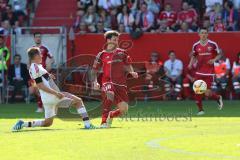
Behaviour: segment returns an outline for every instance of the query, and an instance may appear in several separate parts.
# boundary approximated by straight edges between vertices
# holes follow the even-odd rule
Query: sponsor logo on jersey
[[[199,56],[207,56],[212,54],[208,52],[207,52],[205,53],[199,53]]]

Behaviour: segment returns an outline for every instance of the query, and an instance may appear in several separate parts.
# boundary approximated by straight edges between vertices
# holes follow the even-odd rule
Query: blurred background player
[[[154,86],[158,84],[159,78],[161,78],[164,74],[163,66],[163,62],[161,61],[160,60],[159,53],[153,51],[148,62],[145,63],[146,75],[145,79],[146,81],[146,85],[143,89],[144,91],[148,91],[148,90],[153,88]],[[148,96],[150,95],[146,94],[149,92],[146,92],[145,95],[144,100],[147,101],[149,97]]]
[[[183,65],[182,61],[176,58],[176,55],[174,51],[172,49],[168,54],[169,58],[164,64],[165,75],[165,79],[167,83],[165,85],[165,89],[167,96],[173,96],[174,99],[180,100],[183,98],[181,98],[182,80]],[[172,85],[174,89],[173,92],[171,91]]]
[[[205,96],[210,97],[215,100],[217,101],[220,110],[223,106],[222,97],[221,95],[218,95],[210,90],[212,84],[214,80],[214,62],[218,61],[222,56],[219,49],[217,44],[214,42],[208,39],[208,31],[206,28],[202,28],[199,30],[199,34],[200,40],[193,45],[191,59],[188,67],[191,68],[194,61],[197,59],[198,63],[198,65],[195,76],[195,79],[198,80],[200,79],[205,81],[207,84],[208,88],[206,92],[205,91]],[[197,115],[203,115],[204,113],[203,107],[202,103],[203,95],[201,95],[195,94],[195,101],[198,107],[199,111]]]
[[[42,64],[43,68],[50,72],[52,63],[54,63],[53,55],[50,52],[47,46],[46,46],[42,44],[42,40],[41,33],[39,32],[35,32],[34,35],[34,39],[35,45],[32,47],[38,47],[40,50],[42,58]],[[32,81],[30,81],[30,93],[34,94],[35,95],[37,99],[38,109],[37,108],[36,112],[43,112],[43,106],[41,98],[35,83]]]
[[[236,61],[234,61],[232,69],[232,76],[233,74],[232,78],[233,86],[234,90],[238,97],[239,95],[240,97],[240,51],[237,55],[237,57]]]
[[[92,73],[93,71],[93,81],[94,79],[93,85],[96,90],[99,86],[97,79],[97,72],[101,67],[103,72],[101,84],[102,88],[102,100],[103,100],[102,104],[103,106],[101,127],[106,128],[111,127],[111,124],[114,117],[118,117],[122,115],[128,111],[128,100],[126,80],[127,80],[127,74],[131,74],[134,78],[138,78],[138,73],[134,72],[133,68],[131,64],[131,57],[127,54],[125,50],[118,48],[119,36],[120,34],[116,31],[109,31],[104,34],[106,41],[106,49],[99,53],[98,54],[94,62],[93,68]],[[111,110],[112,105],[116,105],[117,109],[112,111]]]
[[[217,93],[223,95],[221,96],[226,97],[226,91],[229,79],[229,75],[231,67],[230,61],[229,59],[225,57],[225,56],[221,49],[222,56],[218,61],[214,62],[214,68],[215,74],[214,81],[212,85],[212,90]]]
[[[183,80],[183,91],[184,97],[185,99],[189,99],[193,98],[192,95],[193,95],[193,91],[192,86],[195,80],[195,74],[197,67],[197,63],[198,65],[197,59],[194,59],[193,63],[191,68],[187,67],[185,73],[185,78]]]
[[[55,79],[53,75],[49,73],[48,72],[47,70],[42,67],[41,62],[42,64],[42,59],[40,49],[37,47],[33,47],[29,49],[28,50],[28,55],[30,63],[29,73],[31,77],[36,83],[36,85],[38,88],[43,101],[44,108],[45,114],[45,119],[43,120],[26,121],[20,120],[14,125],[13,130],[13,131],[17,131],[20,130],[25,127],[27,128],[30,127],[48,127],[52,125],[53,123],[54,118],[57,114],[57,110],[59,106],[63,105],[65,107],[73,106],[77,109],[77,113],[81,115],[84,124],[84,128],[87,129],[94,129],[95,127],[91,124],[85,107],[81,98],[75,96],[69,93],[63,92],[61,92],[54,82],[53,79]]]
[[[4,72],[5,76],[7,72],[7,63],[10,57],[10,53],[9,50],[5,45],[5,43],[4,36],[0,35],[0,84],[1,82],[1,76],[2,78],[1,74],[2,75],[1,73]]]

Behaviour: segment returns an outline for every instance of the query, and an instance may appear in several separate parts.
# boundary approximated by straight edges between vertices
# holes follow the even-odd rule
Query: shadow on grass
[[[175,117],[198,117],[200,116],[196,116],[197,108],[194,101],[151,101],[147,102],[139,101],[134,107],[130,106],[129,109],[128,114],[121,119],[133,118],[137,119],[138,118],[154,117],[161,118],[162,116]],[[0,119],[35,119],[44,118],[44,113],[35,113],[36,108],[36,104],[11,104],[5,105],[0,104]],[[240,101],[225,101],[224,109],[219,111],[217,108],[217,103],[213,101],[204,101],[205,115],[200,117],[239,117],[240,117]],[[76,112],[67,108],[63,109],[59,109],[57,118],[58,118],[64,121],[79,121],[80,116]],[[101,117],[101,107],[96,107],[95,105],[94,109],[88,110],[88,112],[90,119],[99,118]]]

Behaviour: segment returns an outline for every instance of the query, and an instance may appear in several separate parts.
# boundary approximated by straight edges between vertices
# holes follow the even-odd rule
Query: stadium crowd
[[[161,0],[128,0],[124,1],[118,0],[77,0],[77,5],[76,18],[73,26],[76,33],[84,34],[85,33],[102,33],[111,29],[117,30],[122,33],[132,33],[136,31],[143,32],[161,33],[164,32],[196,32],[201,25],[207,28],[211,31],[219,32],[226,31],[239,31],[239,8],[240,0],[205,0],[205,9],[200,5],[198,0],[183,0],[181,10],[174,10],[172,4],[170,3],[161,4]]]
[[[34,4],[34,0],[0,0],[0,19],[1,23],[0,30],[0,34],[6,36],[10,34],[10,29],[13,28],[15,33],[17,34],[21,34],[22,33],[22,29],[21,31],[20,27],[29,25],[29,14],[33,8]]]

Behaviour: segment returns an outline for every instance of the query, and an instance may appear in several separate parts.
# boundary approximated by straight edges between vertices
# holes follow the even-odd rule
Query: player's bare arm
[[[220,59],[221,59],[222,55],[222,53],[219,53],[215,58],[208,61],[208,64],[212,64]]]
[[[64,96],[65,95],[60,92],[58,92],[44,85],[43,82],[39,82],[41,83],[37,83],[37,87],[41,90],[42,90],[50,94],[52,94],[59,98],[60,99],[62,99]]]
[[[138,73],[134,71],[133,67],[131,66],[133,65],[128,65],[127,68],[127,72],[133,76],[133,77],[137,79],[138,77]]]

